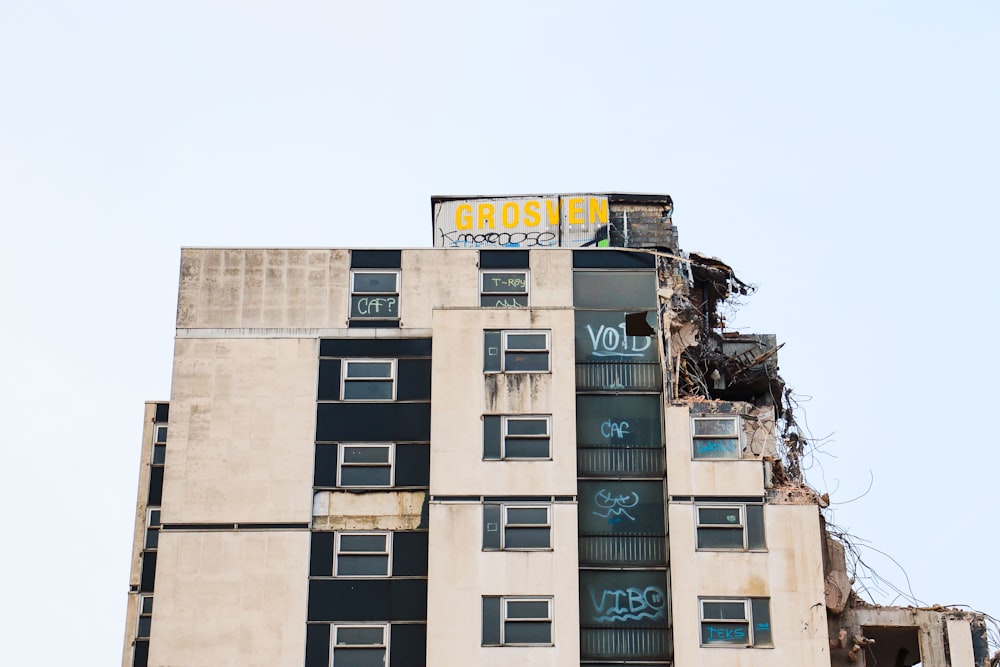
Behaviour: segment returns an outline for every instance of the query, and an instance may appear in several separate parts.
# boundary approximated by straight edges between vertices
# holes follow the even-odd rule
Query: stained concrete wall
[[[311,520],[311,493],[314,457],[318,344],[317,339],[177,339],[175,346],[173,385],[170,412],[170,439],[165,470],[162,523],[307,522]]]
[[[479,667],[579,667],[579,628],[577,550],[577,520],[575,503],[554,503],[552,513],[552,551],[482,551],[482,505],[478,503],[431,502],[430,525],[427,665],[475,665]],[[483,595],[552,596],[553,647],[483,647],[481,632]]]
[[[675,657],[676,664],[709,667],[761,667],[765,666],[828,667],[830,663],[826,615],[819,515],[817,505],[766,505],[764,516],[766,552],[697,551],[696,546],[694,504],[670,503],[669,514]],[[769,597],[774,648],[728,648],[700,646],[699,597]],[[719,486],[713,495],[736,495]]]
[[[309,559],[309,532],[304,530],[296,532],[194,532],[164,531],[160,537],[154,613],[150,649],[149,667],[217,667],[224,664],[239,667],[267,667],[304,665]]]
[[[576,495],[575,394],[575,372],[573,331],[574,315],[571,309],[519,309],[515,310],[439,310],[434,313],[434,340],[431,437],[432,445],[430,483],[432,495]],[[552,461],[483,461],[483,414],[552,414],[551,439]],[[534,329],[551,331],[550,373],[499,373],[483,375],[483,331],[488,329]]]

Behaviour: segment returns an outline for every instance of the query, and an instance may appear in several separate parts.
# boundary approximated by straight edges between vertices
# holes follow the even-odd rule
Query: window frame
[[[483,415],[483,461],[553,461],[552,448],[552,414],[517,414],[515,415]],[[508,454],[508,438],[514,442],[532,440],[545,440],[547,444],[547,450],[545,456],[512,456]],[[545,422],[545,432],[541,434],[511,434],[509,426],[511,422],[527,422],[530,421]],[[492,429],[488,427],[490,420],[500,417],[499,432],[499,443],[487,442],[492,433]],[[488,449],[493,450],[499,444],[499,457],[488,455]]]
[[[705,461],[716,461],[739,460],[744,458],[745,447],[742,415],[720,415],[710,414],[708,415],[692,415],[690,422],[691,446],[691,452],[692,460]],[[728,455],[724,456],[711,456],[699,455],[698,442],[712,440],[736,440],[737,452],[735,456]],[[736,436],[723,436],[707,434],[697,434],[697,423],[709,421],[731,421],[735,423]]]
[[[483,551],[552,551],[553,509],[552,503],[526,502],[496,502],[484,501],[483,506]],[[507,533],[508,528],[534,530],[547,533],[547,546],[512,546],[508,544],[509,540]],[[546,515],[544,523],[512,523],[509,519],[509,513],[510,509],[545,509]],[[495,541],[499,546],[486,546],[487,534],[493,532],[488,528],[493,524],[487,520],[486,507],[498,507],[499,521],[496,527],[497,536]]]
[[[490,374],[503,373],[551,373],[552,367],[552,333],[550,329],[486,329],[484,333],[484,373]],[[531,369],[509,368],[508,355],[518,353],[540,356],[544,353],[545,363],[545,369]],[[544,336],[544,344],[543,348],[519,347],[512,347],[510,341],[514,336],[539,335]],[[489,345],[489,338],[499,334],[495,355],[488,353],[494,348]],[[498,363],[491,363],[490,356],[498,356]]]
[[[377,268],[366,269],[364,268],[350,269],[350,294],[348,315],[350,320],[399,320],[401,273],[401,269]],[[354,297],[364,297],[370,295],[381,295],[396,299],[395,309],[396,315],[370,314],[357,316],[354,312],[355,308]],[[356,277],[362,274],[394,275],[395,291],[373,291],[357,290]]]
[[[342,442],[337,444],[337,457],[336,484],[337,488],[364,489],[389,489],[395,487],[395,473],[396,469],[395,462],[395,443],[385,442]],[[346,484],[343,480],[343,474],[344,468],[388,468],[389,472],[388,484],[383,485],[363,484]],[[349,448],[374,449],[379,448],[388,449],[386,462],[349,462],[345,460],[346,453]]]
[[[517,595],[497,596],[483,595],[483,617],[482,621],[485,626],[487,600],[499,600],[499,626],[498,630],[499,643],[486,642],[487,627],[483,627],[482,645],[488,647],[533,647],[554,646],[554,596],[540,595]],[[520,642],[508,641],[507,636],[508,631],[507,627],[508,623],[544,623],[548,625],[548,642]],[[513,602],[544,602],[546,606],[546,614],[545,618],[529,616],[518,617],[511,614],[508,606]]]
[[[485,308],[526,308],[530,306],[530,273],[529,269],[480,269],[480,307]],[[500,291],[487,289],[486,280],[488,275],[496,275],[498,274],[519,274],[523,275],[524,287],[523,291]],[[484,298],[490,299],[495,298],[499,299],[507,297],[523,297],[524,305],[483,305]]]
[[[351,402],[390,402],[396,400],[398,381],[398,360],[394,358],[379,358],[359,357],[357,358],[342,358],[341,363],[341,379],[340,396],[342,401]],[[376,382],[387,382],[391,384],[390,397],[386,398],[348,398],[345,393],[350,383],[373,383]],[[360,365],[385,364],[389,364],[389,373],[387,377],[366,376],[350,377],[350,370],[352,365]]]
[[[338,634],[341,629],[370,628],[382,628],[382,642],[378,644],[346,644],[340,645],[340,649],[364,649],[381,648],[383,653],[383,666],[388,667],[390,652],[390,639],[391,635],[389,623],[342,622],[330,624],[330,667],[337,667],[336,656]]]
[[[342,579],[384,579],[392,576],[393,546],[393,531],[364,531],[344,530],[335,532],[334,541],[333,576]],[[370,556],[376,558],[386,557],[385,574],[349,574],[341,573],[340,559],[341,555],[351,557],[359,557]],[[346,536],[363,536],[367,537],[376,536],[384,537],[384,551],[345,551],[342,546],[342,538]]]
[[[695,536],[696,551],[760,552],[766,550],[766,535],[763,525],[763,512],[764,502],[735,502],[721,500],[717,501],[699,501],[694,504]],[[702,530],[708,531],[739,530],[742,538],[741,546],[702,546],[701,541]],[[733,509],[739,512],[739,523],[735,524],[711,523],[702,521],[701,509]],[[753,530],[749,510],[751,506],[760,509],[760,535],[752,539],[751,531]]]
[[[699,626],[699,642],[702,648],[773,648],[772,628],[770,622],[770,597],[698,597]],[[742,643],[721,641],[713,642],[706,642],[704,637],[705,623],[736,624],[746,624],[746,641]],[[715,603],[738,604],[743,605],[743,619],[730,619],[711,617],[707,617],[705,613],[705,603]],[[767,627],[766,632],[757,627],[759,620],[754,618],[754,601],[762,601],[767,607]],[[758,638],[758,633],[764,636]]]
[[[147,506],[145,527],[143,541],[143,551],[154,551],[158,549],[158,540],[160,529],[162,525],[161,511],[162,512],[161,506]],[[153,547],[149,545],[151,534],[155,535]],[[153,523],[153,515],[155,511],[157,521]]]
[[[140,594],[137,609],[136,639],[143,639],[147,640],[150,638],[153,607],[153,594]],[[149,604],[147,609],[146,604],[147,600]]]

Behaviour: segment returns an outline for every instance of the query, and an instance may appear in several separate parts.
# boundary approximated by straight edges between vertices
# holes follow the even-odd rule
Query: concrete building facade
[[[847,577],[824,533],[820,498],[801,483],[782,406],[774,337],[723,333],[715,304],[746,288],[723,262],[678,250],[670,197],[612,195],[432,199],[435,249],[183,249],[170,401],[146,405],[123,666],[449,666],[596,667],[600,665],[731,666],[866,664],[866,627],[933,627],[939,615],[908,623],[873,612],[862,618],[836,584]],[[981,618],[952,613],[942,625],[953,636],[946,663],[954,667],[984,666]],[[938,650],[934,632],[926,632],[916,656]]]

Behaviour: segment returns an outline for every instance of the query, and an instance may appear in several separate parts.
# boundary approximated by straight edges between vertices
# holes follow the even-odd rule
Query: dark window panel
[[[341,363],[340,359],[320,359],[319,366],[318,400],[340,400],[341,378]]]
[[[317,442],[352,441],[430,441],[430,403],[330,403],[317,405]]]
[[[428,532],[401,531],[393,533],[393,576],[428,576]]]
[[[666,596],[666,573],[661,571],[614,571],[580,570],[580,621],[582,626],[597,627],[610,629],[629,628],[669,627],[668,610]],[[634,591],[642,592],[635,596]]]
[[[426,624],[391,624],[390,629],[390,654],[389,667],[426,667]]]
[[[512,622],[508,621],[505,625],[504,640],[506,644],[547,644],[551,643],[551,622]]]
[[[501,457],[501,432],[502,418],[498,415],[487,415],[483,417],[484,433],[484,437],[483,458],[487,460],[499,460]]]
[[[505,528],[505,549],[544,549],[550,547],[550,529],[547,527],[543,528]]]
[[[332,576],[333,570],[334,544],[334,533],[330,532],[312,532],[311,537],[310,570],[310,576],[317,577],[321,577]]]
[[[397,363],[397,400],[401,401],[412,400],[431,400],[431,359],[400,359]]]
[[[308,621],[347,622],[387,621],[426,621],[427,599],[427,579],[387,579],[367,580],[335,579],[315,579],[310,581]]]
[[[164,469],[162,466],[153,466],[151,469],[148,498],[148,505],[153,506],[161,506]]]
[[[484,372],[499,372],[501,369],[501,355],[502,347],[500,331],[484,331]]]
[[[494,503],[487,503],[483,505],[483,549],[490,550],[499,550],[501,547],[501,532],[502,527],[501,510],[501,505]]]
[[[337,480],[338,446],[334,444],[318,444],[316,446],[314,480],[314,486],[319,487],[332,487],[336,486]]]
[[[143,593],[149,593],[153,592],[154,588],[156,564],[156,552],[146,552],[142,554],[142,560],[139,591]]]
[[[482,269],[525,269],[529,268],[529,251],[509,249],[497,250],[483,249],[479,251],[479,267]]]
[[[400,338],[390,339],[358,338],[348,339],[324,339],[320,341],[320,357],[393,357],[397,358],[416,357],[430,357],[432,350],[432,340],[427,338]]]
[[[755,646],[767,646],[772,644],[772,639],[770,621],[769,602],[769,598],[751,598],[751,620],[754,625],[753,636]]]
[[[330,663],[329,655],[330,639],[330,626],[326,624],[308,624],[307,627],[305,667],[329,667]]]
[[[648,310],[656,307],[656,271],[577,271],[573,275],[574,307],[581,308]]]
[[[577,250],[573,252],[573,268],[651,268],[655,266],[655,256],[650,254],[635,252],[623,252],[604,249],[594,249],[592,250]]]
[[[161,465],[165,463],[166,451],[166,446],[162,444],[156,444],[153,448],[152,464],[156,464]]]
[[[499,645],[501,637],[500,629],[501,621],[501,598],[497,597],[484,597],[482,603],[482,645]]]
[[[158,423],[165,423],[168,421],[169,413],[169,404],[165,403],[156,403],[154,421]]]
[[[702,527],[698,529],[697,544],[698,548],[711,548],[742,549],[744,544],[743,541],[743,528],[710,528]]]
[[[399,320],[378,320],[356,319],[351,319],[348,324],[348,328],[400,328],[400,324]]]
[[[765,540],[763,518],[763,505],[749,505],[746,507],[747,525],[747,545],[750,550],[761,550],[766,548]]]
[[[429,487],[429,469],[430,447],[425,444],[397,444],[395,455],[395,486],[400,487]]]
[[[132,667],[147,667],[148,663],[148,658],[149,642],[145,640],[135,641]]]
[[[351,250],[351,264],[350,268],[354,269],[365,268],[400,268],[401,264],[401,250]]]

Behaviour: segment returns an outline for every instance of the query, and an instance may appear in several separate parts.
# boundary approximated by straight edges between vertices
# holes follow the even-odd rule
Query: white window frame
[[[503,596],[501,600],[500,628],[501,646],[548,646],[553,645],[553,598],[546,596]],[[518,622],[548,622],[550,629],[548,643],[524,643],[508,642],[506,635],[506,624]],[[533,618],[512,618],[508,610],[508,605],[512,602],[545,602],[547,606],[547,617],[543,619]]]
[[[480,271],[480,307],[499,308],[522,308],[530,306],[529,297],[530,273],[528,269],[484,269]],[[487,277],[495,274],[522,274],[524,278],[524,288],[522,292],[511,292],[513,291],[500,292],[488,289],[487,281]],[[483,306],[482,301],[484,297],[487,297],[500,299],[508,297],[523,297],[524,305],[505,305]]]
[[[337,488],[362,488],[385,489],[392,488],[395,484],[395,443],[382,442],[360,443],[351,442],[347,443],[342,442],[338,444],[337,461]],[[343,480],[343,468],[360,468],[362,467],[371,467],[384,468],[389,467],[389,483],[385,485],[346,484]],[[347,448],[380,449],[388,449],[387,462],[349,462],[345,460]]]
[[[390,625],[387,623],[336,623],[331,625],[330,638],[330,655],[331,667],[338,667],[336,659],[336,651],[338,647],[342,649],[368,649],[381,648],[383,651],[383,664],[388,667],[389,663],[390,647],[389,643],[390,637]],[[379,644],[349,644],[337,645],[338,637],[340,629],[353,629],[356,628],[382,628],[382,642]]]
[[[738,460],[743,458],[745,448],[742,419],[741,415],[697,415],[691,417],[691,445],[692,459],[702,461],[715,461]],[[700,456],[698,450],[698,441],[721,439],[731,440],[735,436],[697,435],[697,423],[709,421],[735,421],[736,431],[735,435],[737,451],[736,455],[718,456]]]
[[[696,549],[715,551],[721,550],[726,551],[746,551],[748,547],[747,520],[745,504],[735,503],[698,503],[694,506],[695,512],[696,534]],[[698,545],[698,534],[701,529],[714,530],[729,530],[734,532],[739,529],[742,539],[742,547],[705,547]],[[734,524],[706,523],[701,522],[701,509],[714,509],[718,510],[733,509],[738,515],[738,523]]]
[[[351,288],[349,306],[349,318],[357,320],[399,320],[401,270],[397,269],[352,269],[350,278],[351,282]],[[396,299],[396,315],[385,315],[377,314],[358,315],[354,314],[354,297],[381,296]],[[385,291],[368,291],[356,289],[356,277],[360,274],[370,274],[393,275],[395,279],[395,291],[391,292]]]
[[[520,503],[514,502],[508,503],[486,501],[483,506],[499,506],[500,523],[493,528],[498,532],[499,547],[484,547],[483,551],[552,551],[552,535],[553,511],[551,503]],[[534,529],[540,532],[544,528],[548,533],[548,542],[547,546],[537,547],[513,546],[508,545],[507,528],[521,528]],[[545,509],[546,515],[544,523],[527,523],[523,524],[513,523],[509,520],[509,513],[510,509]],[[491,532],[492,523],[488,523],[484,517],[483,526],[484,532]]]
[[[751,600],[755,598],[729,597],[699,597],[698,601],[699,609],[699,638],[700,646],[708,648],[733,648],[744,647],[749,648],[766,647],[773,647],[772,639],[758,645],[755,630],[756,621],[753,617]],[[732,642],[704,642],[704,627],[706,623],[747,624],[747,634],[746,641],[742,643]],[[742,604],[743,610],[743,619],[726,619],[705,617],[705,603],[715,603]],[[769,635],[772,632],[768,618]],[[768,600],[768,608],[770,598],[759,598]]]
[[[157,444],[166,445],[168,434],[168,426],[161,423],[155,423],[153,429],[153,443]],[[162,430],[162,438],[160,437]]]
[[[499,357],[499,369],[493,370],[485,370],[486,363],[484,359],[484,372],[488,374],[499,373],[550,373],[552,366],[552,348],[551,329],[505,329],[503,330],[486,330],[483,334],[500,333],[500,345],[496,352]],[[535,354],[544,353],[546,360],[546,368],[542,370],[508,369],[507,357],[508,353],[523,352],[527,354]],[[542,335],[546,338],[544,348],[521,348],[511,347],[510,339],[520,335]],[[489,355],[493,347],[486,351]]]
[[[342,401],[380,402],[396,401],[397,383],[397,359],[391,358],[346,358],[341,360],[341,389],[340,396]],[[391,382],[391,396],[387,398],[346,398],[346,389],[349,383],[362,383],[365,382]],[[352,365],[364,365],[367,364],[390,364],[389,377],[368,377],[364,376],[352,377],[349,372]]]
[[[552,419],[551,415],[501,415],[501,460],[525,461],[552,460],[552,446],[551,425]],[[516,441],[522,439],[546,439],[548,443],[548,452],[546,456],[540,457],[523,457],[511,456],[507,454],[508,438]],[[543,421],[546,427],[545,433],[541,435],[521,435],[509,433],[509,423],[518,421]]]
[[[341,578],[371,579],[376,578],[389,578],[392,574],[392,551],[393,533],[389,531],[337,531],[335,535],[334,558],[334,576]],[[342,556],[373,556],[386,558],[386,572],[382,574],[344,574],[340,572],[340,558]],[[383,536],[385,541],[384,551],[344,551],[341,540],[345,536]]]

